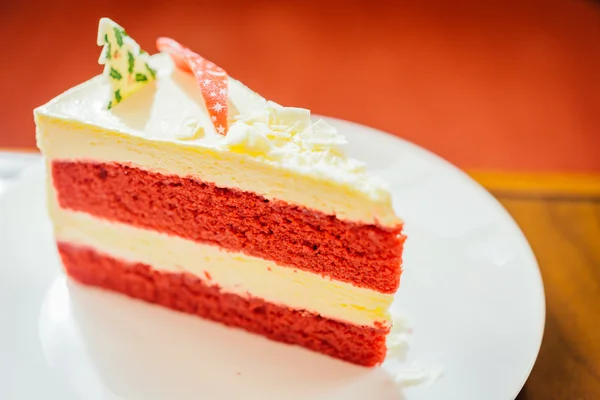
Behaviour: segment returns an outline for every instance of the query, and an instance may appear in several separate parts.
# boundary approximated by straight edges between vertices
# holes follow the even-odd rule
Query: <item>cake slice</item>
[[[266,100],[226,74],[224,70],[171,39],[161,38],[157,41],[160,53],[150,56],[116,23],[102,18],[98,36],[104,73],[62,94],[34,111],[38,145],[46,159],[48,175],[48,204],[58,248],[66,273],[74,280],[250,331],[277,341],[294,344],[356,364],[374,366],[384,361],[391,322],[388,310],[399,284],[403,243],[402,223],[393,210],[389,191],[381,180],[368,174],[363,163],[347,157],[342,150],[346,139],[325,121],[311,119],[310,110],[282,106]]]

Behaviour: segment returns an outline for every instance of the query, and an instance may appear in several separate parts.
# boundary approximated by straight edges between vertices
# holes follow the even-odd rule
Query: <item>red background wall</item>
[[[98,18],[107,16],[117,21],[149,51],[153,51],[156,36],[168,35],[189,46],[265,96],[280,103],[311,108],[314,112],[360,122],[401,136],[426,147],[464,168],[540,171],[600,172],[600,7],[598,3],[573,0],[520,0],[391,2],[379,1],[204,1],[186,2],[148,1],[138,4],[122,1],[77,1],[73,0],[35,1],[1,0],[0,5],[0,35],[3,39],[0,108],[0,147],[34,147],[32,109],[75,84],[101,72],[96,62],[101,49],[95,45]]]

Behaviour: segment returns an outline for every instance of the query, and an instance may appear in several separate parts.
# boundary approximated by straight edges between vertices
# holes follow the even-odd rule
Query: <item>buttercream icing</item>
[[[205,180],[230,187],[239,187],[243,190],[257,191],[269,198],[276,198],[296,204],[301,204],[346,219],[391,226],[400,223],[391,206],[391,196],[384,182],[368,173],[364,164],[346,156],[343,151],[344,137],[324,121],[313,122],[308,110],[281,106],[265,99],[234,79],[229,78],[230,132],[226,137],[215,132],[194,79],[191,75],[177,69],[168,55],[159,54],[151,57],[153,65],[157,67],[157,80],[147,85],[113,110],[107,110],[103,105],[109,100],[110,92],[105,76],[99,76],[66,92],[35,111],[38,133],[38,145],[47,156],[58,158],[83,158],[107,161],[121,153],[124,160],[116,157],[115,161],[129,161],[147,168],[199,176]],[[209,161],[208,156],[216,163],[222,163],[219,176],[206,176],[208,170],[198,169]],[[260,192],[260,183],[270,180],[273,173],[282,179]],[[247,181],[233,167],[246,169],[246,175],[261,170]],[[114,147],[101,148],[95,144],[113,139]],[[197,160],[183,158],[185,153],[190,157],[205,157]],[[174,157],[173,163],[187,165],[170,165],[169,157]],[[233,158],[235,162],[229,166],[224,162]],[[317,181],[319,188],[312,187]]]

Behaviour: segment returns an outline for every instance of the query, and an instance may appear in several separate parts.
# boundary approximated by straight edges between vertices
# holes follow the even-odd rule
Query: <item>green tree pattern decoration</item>
[[[105,66],[104,73],[110,83],[112,94],[107,106],[109,110],[143,87],[156,79],[156,71],[150,66],[148,53],[142,50],[139,46],[125,31],[120,25],[107,18],[102,18],[99,23],[98,38],[98,46],[104,46],[98,63]]]

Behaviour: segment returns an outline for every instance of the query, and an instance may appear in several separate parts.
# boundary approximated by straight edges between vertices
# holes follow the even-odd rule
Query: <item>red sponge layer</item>
[[[57,245],[64,265],[68,274],[81,283],[111,290],[176,310],[196,315],[265,336],[273,340],[302,346],[317,352],[364,366],[375,366],[383,361],[386,353],[385,337],[389,332],[389,328],[381,326],[376,328],[348,324],[321,317],[313,313],[296,310],[270,303],[258,298],[246,298],[238,295],[222,292],[217,286],[209,286],[203,281],[189,274],[159,272],[144,264],[124,262],[99,253],[89,248],[75,246],[64,242]]]
[[[120,164],[54,161],[52,165],[52,176],[61,207],[89,213],[96,216],[201,242],[217,245],[226,249],[274,261],[280,265],[294,267],[386,293],[394,293],[398,288],[401,270],[401,258],[404,240],[401,225],[391,228],[339,220],[333,216],[277,200],[271,201],[253,193],[219,187],[193,178],[159,174]]]

